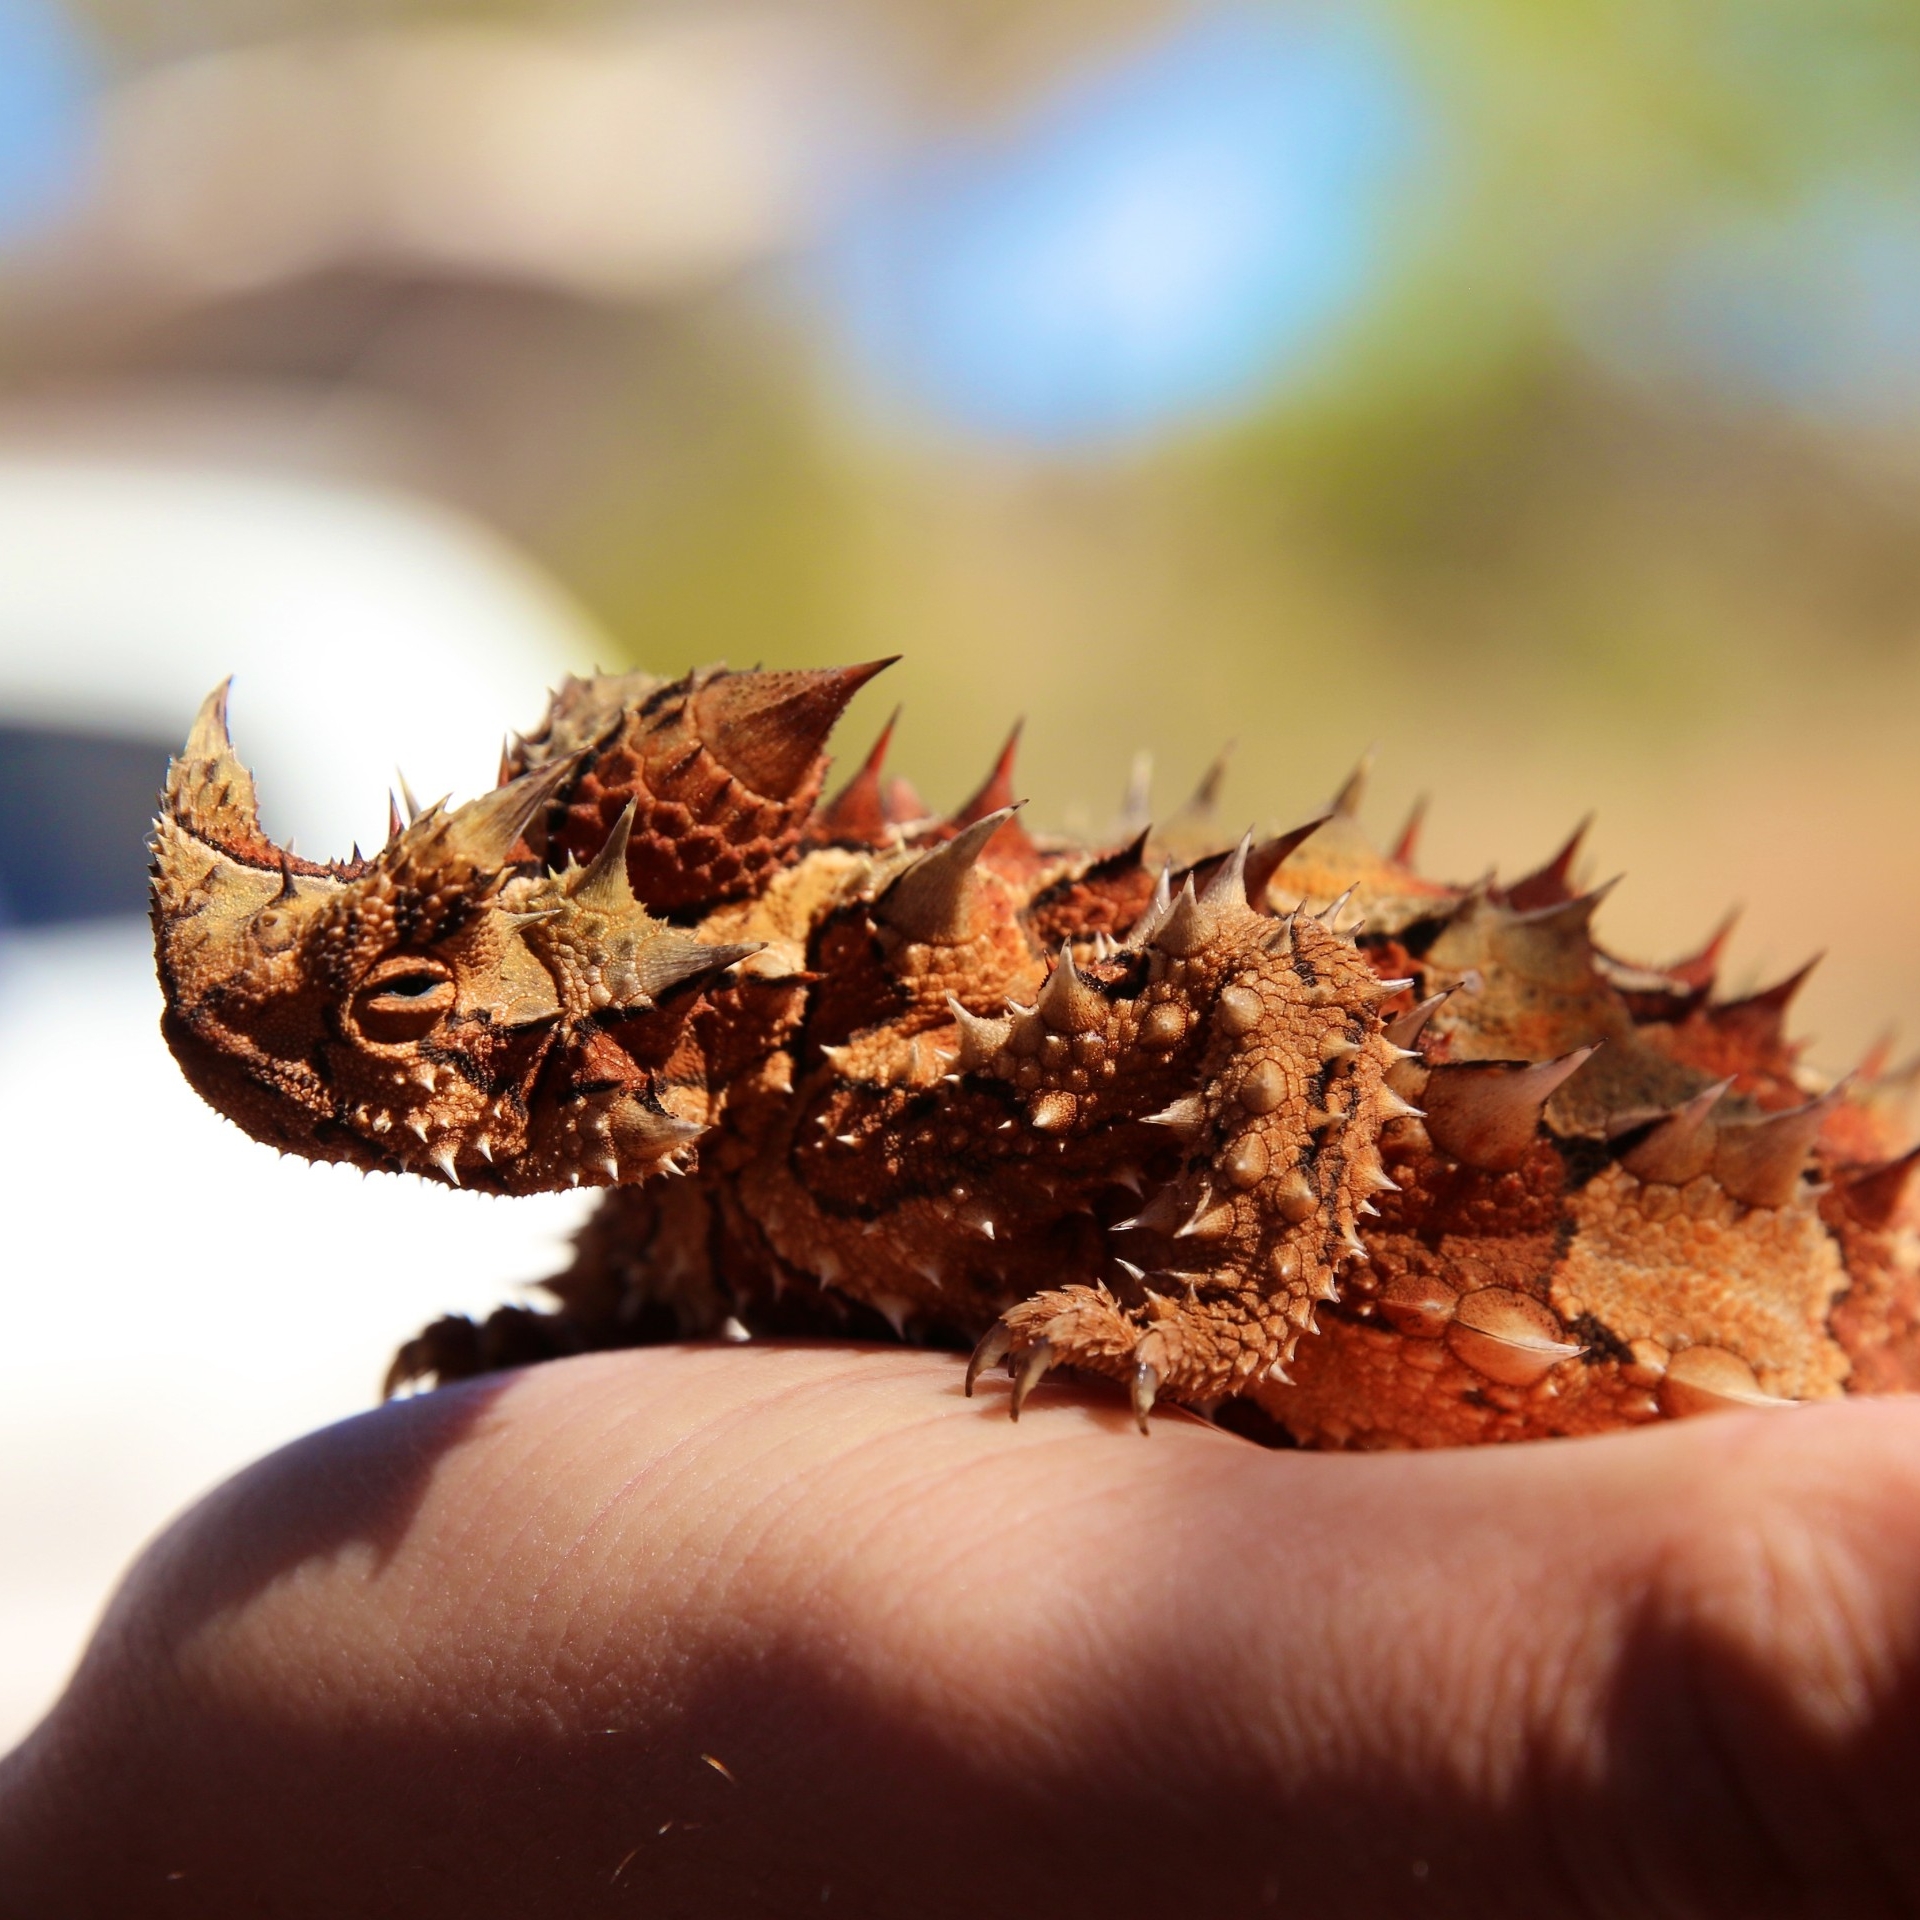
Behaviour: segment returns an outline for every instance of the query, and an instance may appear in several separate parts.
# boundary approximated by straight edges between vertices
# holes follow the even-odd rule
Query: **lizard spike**
[[[1197,1204],[1190,1206],[1182,1202],[1170,1185],[1159,1189],[1145,1207],[1133,1216],[1113,1222],[1112,1231],[1132,1231],[1175,1232],[1198,1208]]]
[[[1329,805],[1329,816],[1350,820],[1357,819],[1364,799],[1367,783],[1372,770],[1376,749],[1370,745],[1340,787]]]
[[[1203,911],[1196,896],[1190,875],[1166,916],[1149,941],[1152,946],[1176,958],[1188,957],[1206,947],[1217,928],[1217,915]]]
[[[413,793],[403,771],[396,768],[395,773],[401,799],[406,811],[408,825],[418,820],[424,810]]]
[[[1057,1032],[1072,1033],[1095,1030],[1105,1024],[1109,1011],[1105,998],[1081,978],[1074,964],[1069,943],[1063,941],[1058,961],[1039,990],[1035,1008],[1048,1026]]]
[[[1518,923],[1556,935],[1579,938],[1584,941],[1596,910],[1617,885],[1622,876],[1616,875],[1588,892],[1517,913],[1515,917]]]
[[[1146,909],[1119,943],[1122,950],[1140,950],[1146,946],[1165,919],[1171,908],[1171,863],[1165,863]]]
[[[1141,1361],[1135,1365],[1131,1385],[1131,1404],[1136,1423],[1142,1435],[1150,1435],[1150,1413],[1155,1400],[1159,1384],[1159,1373],[1149,1362]]]
[[[1859,1223],[1873,1230],[1886,1230],[1900,1217],[1908,1186],[1920,1163],[1920,1147],[1901,1156],[1851,1173],[1834,1187],[1839,1201]]]
[[[1005,1045],[1013,1030],[1013,1020],[987,1018],[975,1014],[950,993],[946,1002],[954,1016],[960,1037],[958,1071],[977,1070],[992,1061]]]
[[[1248,900],[1257,908],[1264,904],[1273,878],[1285,861],[1334,816],[1327,812],[1285,833],[1271,837],[1252,848],[1247,857],[1245,873],[1245,887]]]
[[[956,829],[965,827],[992,814],[1011,807],[1015,801],[1013,773],[1024,721],[1016,720],[985,781],[951,817],[948,824]]]
[[[1236,743],[1230,740],[1222,748],[1203,773],[1198,784],[1179,812],[1181,817],[1197,822],[1208,821],[1215,812],[1228,768]]]
[[[1010,806],[968,825],[951,839],[931,847],[894,880],[875,906],[875,917],[907,938],[935,945],[950,945],[964,938],[968,930],[974,881],[973,868],[993,836],[1018,810]]]
[[[730,968],[764,950],[764,942],[747,942],[728,944],[706,942],[671,927],[663,928],[644,956],[645,995],[655,997],[670,990],[696,984],[703,989],[711,985]]]
[[[1053,1360],[1053,1350],[1050,1342],[1042,1338],[1018,1356],[1018,1366],[1010,1398],[1010,1415],[1017,1422],[1024,1405],[1033,1388],[1051,1367]]]
[[[1172,1237],[1209,1239],[1222,1237],[1232,1232],[1237,1220],[1231,1204],[1222,1203],[1198,1212],[1179,1227]]]
[[[168,766],[162,814],[202,843],[248,865],[271,868],[279,864],[280,850],[267,837],[261,824],[254,779],[235,754],[226,718],[231,679],[214,688],[199,708],[182,752]],[[166,863],[156,843],[156,854]]]
[[[1460,1163],[1485,1171],[1508,1171],[1520,1164],[1533,1144],[1548,1100],[1598,1049],[1589,1045],[1552,1061],[1536,1064],[1489,1062],[1447,1064],[1431,1068],[1422,1099],[1427,1132],[1436,1147]]]
[[[967,1364],[964,1382],[964,1394],[971,1397],[980,1374],[1005,1357],[1012,1345],[1012,1333],[1003,1322],[995,1321],[977,1344]]]
[[[883,783],[883,800],[886,816],[890,824],[907,825],[930,821],[930,809],[915,787],[904,775],[893,775]]]
[[[461,1184],[453,1145],[449,1142],[444,1142],[427,1155],[428,1161],[441,1172],[450,1185],[458,1188]]]
[[[1405,822],[1388,855],[1389,863],[1412,871],[1429,804],[1428,797],[1422,793],[1414,801]]]
[[[1166,1127],[1184,1141],[1194,1140],[1204,1129],[1207,1120],[1204,1104],[1198,1095],[1187,1095],[1177,1099],[1161,1110],[1143,1117],[1142,1124]]]
[[[1358,889],[1357,884],[1349,887],[1320,912],[1312,917],[1331,930],[1337,930],[1337,924],[1341,915],[1352,900]]]
[[[1658,1401],[1661,1411],[1673,1418],[1716,1412],[1785,1407],[1795,1403],[1762,1390],[1750,1364],[1727,1349],[1698,1344],[1673,1355],[1659,1384]]]
[[[1526,912],[1567,904],[1577,897],[1570,881],[1572,869],[1595,818],[1590,812],[1578,824],[1558,852],[1539,868],[1524,876],[1505,891],[1508,906],[1517,911]]]
[[[1580,1357],[1586,1348],[1565,1338],[1565,1329],[1549,1308],[1519,1291],[1492,1285],[1463,1294],[1444,1335],[1456,1357],[1482,1375],[1508,1387],[1532,1387],[1561,1363]]]
[[[693,691],[689,710],[698,736],[716,762],[758,796],[783,801],[795,794],[813,771],[825,741],[855,693],[899,658],[895,656],[843,668],[785,672],[718,673]]]
[[[222,777],[245,785],[250,795],[252,782],[244,767],[237,762],[230,733],[228,710],[232,680],[231,675],[215,687],[204,699],[190,727],[188,738],[179,758],[183,761],[235,762],[233,769],[222,768]]]
[[[422,881],[444,878],[451,867],[464,866],[477,875],[496,873],[508,865],[527,825],[573,774],[576,763],[572,758],[556,759],[441,816],[438,803],[416,816],[384,859],[396,871],[405,870]]]
[[[386,844],[390,846],[398,840],[404,829],[399,803],[394,794],[390,791],[388,797],[388,832]]]
[[[1286,1171],[1271,1183],[1270,1191],[1281,1216],[1291,1225],[1298,1225],[1319,1210],[1319,1196],[1303,1169],[1296,1166]]]
[[[1424,1120],[1426,1116],[1424,1110],[1414,1105],[1391,1086],[1383,1085],[1377,1097],[1378,1110],[1383,1120]]]
[[[1376,1001],[1388,1000],[1418,984],[1412,976],[1383,979],[1376,979],[1362,990]]]
[[[1234,850],[1218,867],[1199,896],[1198,904],[1203,914],[1216,917],[1248,905],[1247,864],[1253,844],[1253,831],[1249,828]]]
[[[1733,1084],[1732,1076],[1712,1084],[1661,1119],[1643,1139],[1621,1156],[1621,1165],[1638,1179],[1665,1185],[1681,1186],[1711,1169],[1715,1150],[1715,1130],[1710,1121],[1711,1111]]]
[[[1728,912],[1704,944],[1694,953],[1665,967],[1662,971],[1688,989],[1698,993],[1709,992],[1715,983],[1720,957],[1740,918],[1740,909],[1736,907]]]
[[[1821,1125],[1846,1094],[1846,1080],[1826,1094],[1802,1106],[1750,1122],[1720,1124],[1716,1129],[1713,1171],[1722,1188],[1735,1199],[1749,1206],[1775,1208],[1785,1205],[1800,1192],[1802,1174]]]
[[[1854,1078],[1861,1083],[1869,1085],[1884,1076],[1891,1064],[1898,1035],[1895,1027],[1889,1025],[1871,1042],[1854,1070]]]
[[[831,800],[820,808],[815,818],[816,830],[825,838],[851,841],[870,846],[883,846],[889,839],[889,821],[882,791],[882,768],[902,710],[896,706],[858,770]]]
[[[1776,1039],[1784,1033],[1785,1017],[1791,1004],[1825,954],[1817,953],[1795,972],[1756,993],[1708,1007],[1707,1018],[1718,1030],[1748,1033],[1764,1039]]]
[[[699,1139],[708,1130],[699,1123],[687,1121],[664,1111],[657,1112],[629,1100],[617,1118],[615,1129],[619,1150],[633,1157],[675,1153]],[[679,1172],[684,1170],[676,1165],[670,1170]]]
[[[570,887],[571,898],[581,904],[608,912],[627,910],[637,905],[628,879],[628,851],[638,803],[630,798],[609,833],[605,842],[588,866],[579,870]]]
[[[1459,990],[1458,986],[1451,986],[1418,1003],[1409,1011],[1386,1023],[1382,1029],[1383,1037],[1390,1046],[1406,1051],[1413,1050],[1426,1024],[1452,994]]]

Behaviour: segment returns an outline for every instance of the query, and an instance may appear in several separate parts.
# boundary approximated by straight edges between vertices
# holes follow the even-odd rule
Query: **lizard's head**
[[[153,915],[167,1042],[197,1091],[251,1135],[283,1150],[513,1192],[633,1180],[693,1141],[708,1118],[697,1084],[663,1092],[660,1072],[681,1022],[672,1014],[752,947],[712,945],[650,916],[628,886],[626,816],[588,866],[547,873],[522,839],[573,771],[572,759],[555,759],[450,812],[436,805],[395,830],[376,856],[318,865],[273,846],[260,825],[253,781],[230,744],[224,686],[209,697],[170,772],[153,840]]]

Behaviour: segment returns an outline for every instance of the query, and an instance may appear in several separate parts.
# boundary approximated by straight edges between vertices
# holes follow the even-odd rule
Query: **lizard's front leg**
[[[1381,1125],[1409,1109],[1385,1082],[1398,1051],[1386,1040],[1376,1008],[1404,984],[1380,982],[1349,938],[1304,915],[1280,923],[1249,908],[1232,864],[1200,898],[1189,890],[1140,933],[1144,979],[1125,1016],[1125,1044],[1136,1049],[1197,1029],[1201,1038],[1188,1089],[1151,1117],[1180,1143],[1179,1165],[1137,1213],[1114,1227],[1127,1298],[1103,1283],[1046,1290],[1004,1313],[981,1341],[968,1376],[1004,1357],[1016,1378],[1013,1412],[1050,1365],[1068,1365],[1128,1384],[1142,1428],[1157,1396],[1206,1405],[1284,1367],[1320,1302],[1333,1298],[1342,1265],[1364,1253],[1356,1228],[1375,1194],[1391,1187],[1377,1148]],[[1064,1131],[1095,1122],[1094,1102],[1063,1101],[1016,1030],[983,1068],[1028,1089],[1035,1117],[1061,1117]]]

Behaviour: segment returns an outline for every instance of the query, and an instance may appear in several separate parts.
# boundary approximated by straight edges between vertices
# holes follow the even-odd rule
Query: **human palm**
[[[962,1398],[960,1362],[934,1353],[759,1344],[593,1355],[399,1402],[291,1445],[209,1497],[139,1561],[52,1719],[0,1771],[0,1913],[99,1915],[957,1914],[1644,1915],[1909,1912],[1920,1906],[1920,1850],[1910,1813],[1920,1769],[1920,1405],[1874,1400],[1697,1420],[1599,1440],[1414,1455],[1275,1454],[1176,1414],[1141,1440],[1119,1398],[1048,1386],[1013,1425],[998,1387]]]

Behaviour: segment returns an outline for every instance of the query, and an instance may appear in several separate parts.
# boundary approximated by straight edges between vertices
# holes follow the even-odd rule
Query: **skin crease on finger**
[[[1920,1771],[1920,1404],[1864,1400],[1581,1441],[1449,1453],[1346,1456],[1265,1452],[1183,1416],[1141,1443],[1117,1401],[1050,1385],[1014,1426],[999,1393],[962,1399],[957,1361],[938,1354],[762,1345],[644,1350],[561,1362],[392,1405],[287,1448],[209,1497],[135,1566],[62,1705],[0,1772],[0,1914],[421,1915],[1127,1912],[1518,1915],[1896,1913],[1920,1909],[1920,1854],[1908,1812]]]

